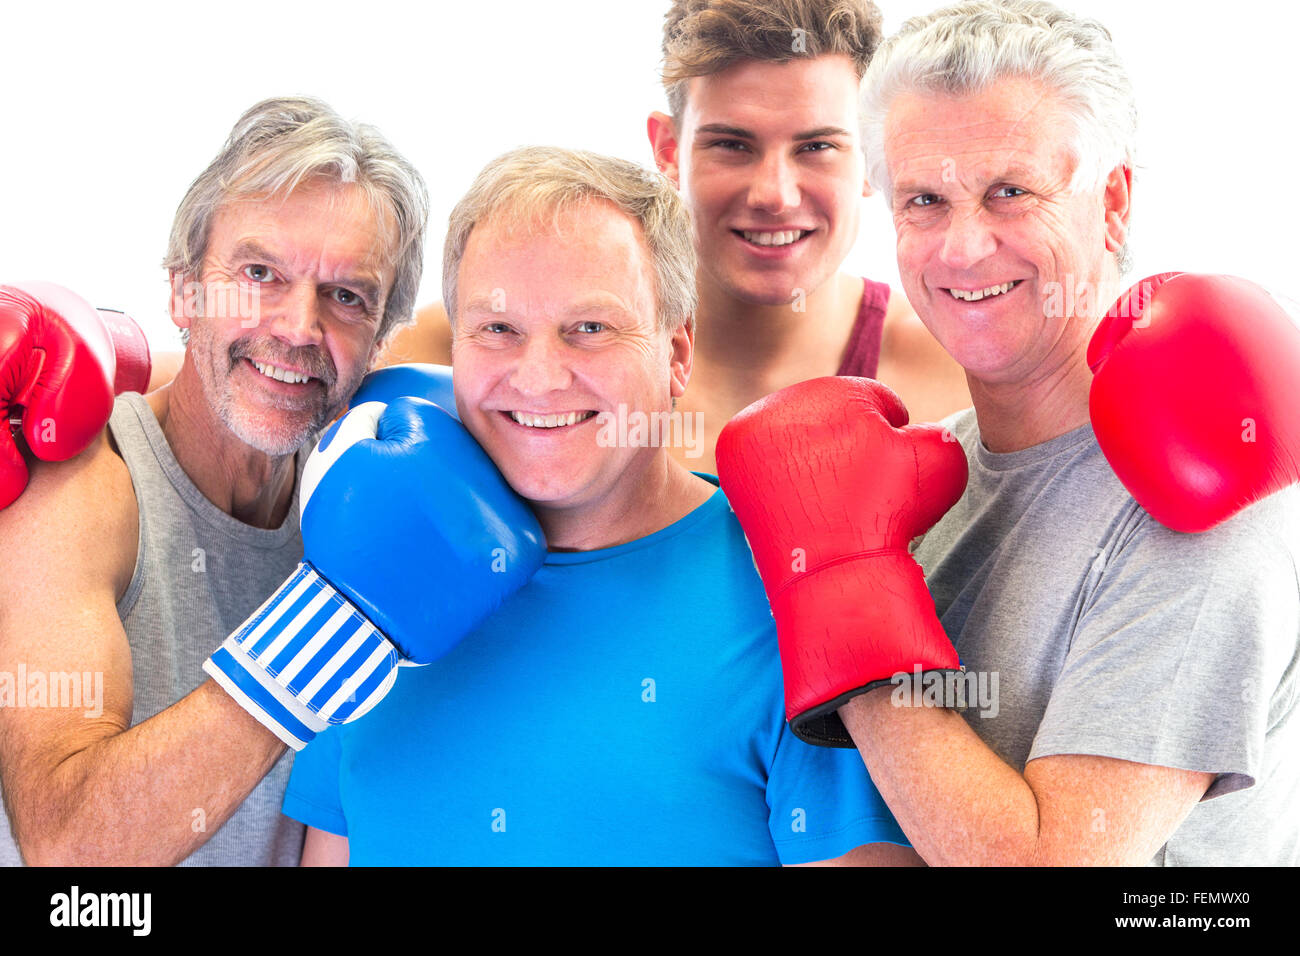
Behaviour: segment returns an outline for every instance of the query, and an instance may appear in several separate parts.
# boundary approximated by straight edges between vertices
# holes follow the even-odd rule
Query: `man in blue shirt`
[[[304,864],[761,864],[817,862],[917,863],[855,753],[811,747],[793,738],[784,722],[777,635],[739,524],[713,478],[689,472],[668,454],[698,426],[673,409],[692,372],[695,261],[688,214],[669,183],[628,162],[553,149],[529,148],[490,163],[452,215],[444,262],[444,293],[454,328],[455,402],[461,420],[538,518],[550,549],[540,572],[446,657],[424,668],[404,668],[393,690],[362,719],[324,732],[297,757],[284,811],[309,825]],[[430,569],[393,567],[393,574],[430,574]]]

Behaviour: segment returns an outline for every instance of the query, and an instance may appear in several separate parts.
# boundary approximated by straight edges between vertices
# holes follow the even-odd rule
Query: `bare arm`
[[[884,799],[923,858],[932,865],[1142,865],[1153,857],[1208,789],[1213,775],[1089,755],[1058,755],[1031,760],[1021,776],[986,746],[958,713],[936,707],[894,707],[888,687],[855,698],[838,710]]]
[[[307,827],[305,843],[300,866],[347,866],[349,862],[349,842],[347,837],[334,834],[312,827]]]
[[[892,289],[885,319],[877,378],[897,393],[907,407],[912,423],[934,422],[972,405],[965,372],[947,353],[916,315],[901,290]]]
[[[808,867],[839,866],[926,866],[925,862],[913,848],[887,843],[877,843],[859,846],[838,858],[794,865]]]
[[[42,706],[0,708],[0,779],[13,832],[26,862],[34,864],[174,864],[190,854],[224,823],[280,756],[284,746],[210,681],[151,719],[130,728],[133,689],[130,647],[114,606],[134,571],[138,515],[128,472],[102,435],[88,451],[67,464],[34,464],[29,488],[13,507],[0,512],[0,578],[7,589],[0,610],[0,672],[50,675],[64,673],[103,675],[102,708]],[[205,813],[204,833],[191,829],[196,808]],[[214,648],[223,635],[210,635]]]
[[[447,314],[442,302],[436,302],[417,311],[415,323],[399,330],[392,338],[375,363],[376,367],[408,363],[428,363],[451,366],[451,330]]]

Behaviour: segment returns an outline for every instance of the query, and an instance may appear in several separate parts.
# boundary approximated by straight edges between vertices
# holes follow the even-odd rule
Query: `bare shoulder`
[[[972,404],[964,371],[947,353],[920,320],[901,290],[892,289],[883,328],[878,378],[899,394],[908,409],[912,422],[937,421]]]
[[[175,379],[183,363],[185,355],[183,351],[152,352],[151,359],[151,376],[146,392],[152,392],[168,384]]]
[[[377,367],[406,363],[428,363],[444,365],[451,365],[451,331],[449,319],[443,303],[436,302],[417,310],[415,322],[402,328],[395,333],[376,363]]]
[[[40,596],[57,587],[94,589],[107,588],[114,597],[124,591],[133,573],[138,542],[138,510],[129,472],[112,446],[106,430],[84,452],[67,462],[30,461],[30,477],[26,490],[10,507],[0,511],[0,539],[6,543],[0,550],[0,578],[6,582],[6,610],[21,604],[40,604]],[[7,613],[0,609],[0,622]]]

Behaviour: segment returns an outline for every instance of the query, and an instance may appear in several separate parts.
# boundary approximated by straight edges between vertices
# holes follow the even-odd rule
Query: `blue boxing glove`
[[[452,367],[418,362],[385,367],[369,374],[362,380],[349,405],[353,408],[370,401],[378,401],[387,404],[399,397],[419,397],[435,404],[459,421],[452,386]]]
[[[205,663],[203,669],[255,717],[296,751],[328,726],[353,720],[372,708],[392,687],[400,663],[428,664],[444,655],[535,574],[545,556],[544,535],[527,505],[511,489],[469,433],[440,408],[422,399],[401,397],[387,405],[373,400],[357,406],[326,431],[304,469],[300,494],[305,558],[293,575]]]

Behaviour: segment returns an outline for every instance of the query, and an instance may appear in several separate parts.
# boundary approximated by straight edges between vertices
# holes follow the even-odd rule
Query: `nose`
[[[954,205],[944,235],[942,255],[944,264],[955,269],[967,269],[996,252],[996,240],[986,218],[985,210],[980,206],[962,210]]]
[[[519,350],[509,381],[512,388],[523,396],[535,397],[566,389],[572,384],[572,375],[567,366],[564,342],[554,335],[543,334],[530,336],[526,339]]]
[[[263,324],[267,331],[292,347],[320,346],[323,340],[322,315],[324,307],[314,283],[299,282],[293,284],[274,304],[263,318]]]
[[[770,213],[777,214],[800,205],[800,193],[795,169],[787,157],[780,150],[772,150],[764,157],[755,172],[749,191],[749,202],[751,207]]]

